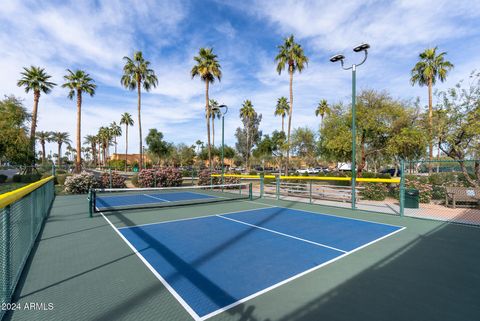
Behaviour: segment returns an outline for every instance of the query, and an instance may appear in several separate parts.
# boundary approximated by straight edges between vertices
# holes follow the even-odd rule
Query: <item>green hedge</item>
[[[7,181],[8,177],[7,175],[1,174],[0,175],[0,183],[5,183]]]
[[[15,182],[20,183],[18,182],[25,183],[32,183],[37,181],[41,179],[42,175],[38,173],[33,173],[31,174],[16,174],[12,177],[12,181]]]

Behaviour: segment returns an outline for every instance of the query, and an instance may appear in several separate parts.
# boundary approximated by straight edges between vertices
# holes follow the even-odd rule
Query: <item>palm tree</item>
[[[210,119],[209,96],[209,85],[214,82],[216,77],[220,81],[222,76],[221,67],[218,61],[217,56],[213,52],[213,48],[200,48],[199,55],[194,57],[196,64],[191,71],[192,80],[195,76],[199,76],[201,80],[205,82],[205,98],[206,104],[205,106],[208,144],[208,153],[209,165],[211,166],[212,162],[211,155],[210,132]]]
[[[88,73],[82,70],[78,70],[72,71],[69,69],[67,69],[67,75],[63,76],[66,82],[61,86],[64,88],[68,88],[69,90],[68,98],[73,100],[76,95],[77,101],[77,124],[76,141],[77,151],[76,155],[75,168],[75,172],[78,173],[81,171],[81,117],[82,97],[83,91],[91,96],[94,96],[96,87],[93,80]]]
[[[248,172],[250,168],[249,165],[250,152],[251,148],[250,135],[251,122],[253,118],[254,118],[256,113],[250,100],[245,100],[240,111],[240,116],[244,122],[245,120],[247,124],[247,134],[246,147],[247,151],[246,158],[246,166]]]
[[[117,154],[117,143],[116,138],[122,135],[122,131],[120,126],[114,121],[110,124],[110,128],[112,136],[114,140],[115,154]]]
[[[284,120],[285,116],[289,114],[289,110],[290,108],[286,97],[280,97],[277,101],[276,109],[274,113],[275,116],[281,116],[282,120],[282,132],[284,132]]]
[[[286,168],[286,173],[288,176],[288,171],[290,147],[290,143],[291,123],[293,112],[293,75],[297,70],[300,74],[308,63],[308,57],[304,53],[303,49],[300,44],[296,43],[292,34],[290,37],[284,39],[284,43],[282,45],[278,46],[279,52],[275,58],[275,62],[277,62],[277,71],[280,75],[281,73],[286,67],[288,64],[288,71],[290,79],[289,83],[290,99],[289,104],[290,102],[287,137],[287,141],[288,149],[287,147]]]
[[[98,138],[100,146],[102,150],[102,155],[103,165],[105,166],[107,163],[107,149],[109,148],[112,138],[111,132],[110,128],[102,126],[99,130],[98,133]]]
[[[157,86],[158,80],[153,69],[149,69],[150,62],[144,59],[141,50],[133,53],[133,58],[123,57],[125,64],[123,68],[123,74],[121,78],[121,84],[126,88],[133,90],[137,89],[138,105],[138,116],[139,138],[139,149],[140,153],[139,166],[140,171],[143,167],[143,152],[142,148],[143,144],[141,121],[141,88],[148,92],[149,91]]]
[[[50,142],[51,140],[51,132],[45,131],[38,131],[40,132],[36,132],[36,137],[39,141],[41,145],[42,149],[42,164],[45,164],[45,146],[46,142]]]
[[[442,52],[437,55],[436,51],[438,47],[425,49],[425,51],[419,54],[419,60],[411,71],[411,82],[412,86],[417,83],[421,86],[428,86],[429,130],[431,138],[433,134],[433,116],[432,93],[432,88],[438,78],[443,83],[446,79],[447,74],[454,66],[453,64],[445,59],[446,52]],[[431,161],[433,158],[433,141],[430,137],[429,152],[429,157]],[[429,166],[430,172],[431,170],[431,166]]]
[[[84,144],[86,144],[90,145],[92,155],[94,166],[98,165],[97,164],[97,157],[96,148],[98,140],[97,136],[93,135],[88,135],[84,137]]]
[[[70,145],[71,141],[69,138],[69,133],[67,132],[52,132],[51,135],[51,140],[52,142],[56,142],[58,145],[58,166],[62,165],[61,164],[61,150],[62,144],[66,143]]]
[[[126,138],[125,157],[125,171],[127,171],[128,153],[128,128],[129,126],[133,126],[134,122],[130,114],[126,112],[121,115],[120,125],[125,125],[126,134]]]
[[[315,115],[318,117],[319,115],[321,118],[321,122],[323,127],[323,122],[324,116],[329,114],[330,112],[330,108],[327,101],[328,100],[322,99],[319,103],[315,111]]]
[[[22,77],[17,83],[18,87],[24,86],[26,94],[33,90],[34,97],[34,101],[31,122],[30,138],[32,161],[32,166],[35,161],[35,142],[38,110],[38,106],[41,93],[48,94],[56,84],[48,80],[52,77],[46,73],[44,68],[32,66],[29,68],[23,67],[24,71],[21,73]]]
[[[219,105],[217,101],[213,99],[210,99],[209,102],[210,111],[210,115],[212,123],[212,146],[215,146],[215,141],[214,143],[215,137],[215,129],[214,122],[215,118],[220,119],[221,117],[221,113],[219,108]]]

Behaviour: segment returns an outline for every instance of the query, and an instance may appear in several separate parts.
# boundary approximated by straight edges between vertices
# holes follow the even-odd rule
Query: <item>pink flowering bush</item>
[[[161,187],[182,186],[182,177],[181,173],[178,169],[171,167],[165,167],[167,168],[151,169],[145,169],[140,172],[138,176],[138,185],[141,187]]]
[[[89,189],[97,187],[97,182],[93,174],[85,172],[81,172],[83,173],[73,175],[67,177],[64,184],[65,188],[65,192],[69,194],[83,194],[88,193]]]

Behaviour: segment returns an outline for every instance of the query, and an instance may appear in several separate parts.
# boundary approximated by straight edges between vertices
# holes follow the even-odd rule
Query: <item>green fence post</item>
[[[276,199],[279,200],[280,198],[280,176],[278,176],[280,175],[276,176]]]
[[[4,208],[2,216],[2,230],[0,231],[1,241],[0,246],[1,270],[1,277],[0,281],[1,285],[1,297],[5,303],[9,303],[11,298],[11,257],[11,233],[10,222],[11,214],[10,216],[11,209],[10,204]]]
[[[260,198],[263,198],[264,194],[264,173],[261,173],[260,176]]]
[[[400,216],[404,216],[405,195],[405,163],[403,159],[401,160],[400,161],[400,168],[401,174],[400,172],[401,177],[400,184],[399,198],[400,212]]]
[[[93,194],[92,189],[89,189],[88,196],[89,212],[89,216],[92,217],[93,217]]]
[[[253,184],[251,181],[249,184],[249,200],[253,200]]]
[[[112,187],[112,172],[110,166],[109,168],[109,185],[111,189]]]
[[[310,205],[312,202],[312,180],[309,180],[309,195]]]
[[[55,176],[56,172],[55,164],[52,163],[52,176]]]

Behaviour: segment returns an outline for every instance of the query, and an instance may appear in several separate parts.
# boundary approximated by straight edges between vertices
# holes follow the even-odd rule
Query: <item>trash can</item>
[[[406,189],[405,194],[405,208],[419,208],[419,190],[413,189]]]

